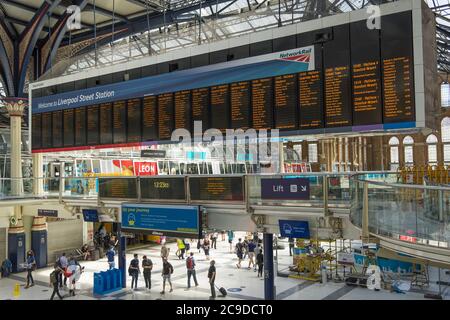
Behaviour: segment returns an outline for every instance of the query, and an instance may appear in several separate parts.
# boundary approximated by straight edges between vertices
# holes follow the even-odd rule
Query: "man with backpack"
[[[143,257],[142,264],[143,271],[146,288],[148,290],[152,289],[151,288],[151,271],[153,267],[153,264],[151,259],[147,258],[148,257],[144,255]]]
[[[128,270],[129,272],[129,274],[132,278],[131,289],[132,289],[136,290],[137,288],[138,276],[140,272],[139,265],[138,254],[134,254],[134,259],[131,260],[130,265]]]
[[[165,294],[165,290],[166,280],[167,280],[170,286],[170,291],[168,292],[172,292],[173,290],[173,289],[171,281],[171,275],[173,272],[173,266],[166,260],[168,259],[164,259],[162,271],[163,283],[163,290],[159,293],[164,294]]]
[[[186,263],[187,270],[188,286],[188,290],[191,286],[190,284],[191,276],[193,276],[196,288],[198,286],[198,282],[197,282],[195,266],[194,254],[195,253],[191,252],[189,257],[187,258]]]
[[[58,259],[56,262],[56,265],[63,271],[59,273],[59,277],[58,279],[60,288],[64,287],[63,286],[63,282],[62,278],[64,273],[64,286],[67,286],[67,278],[65,275],[65,270],[67,269],[68,265],[68,260],[65,253],[62,253],[62,254]]]
[[[236,252],[236,254],[239,260],[237,265],[236,263],[237,268],[241,268],[241,262],[243,258],[244,245],[243,244],[241,241],[241,238],[239,238],[235,248]]]
[[[54,287],[53,288],[53,291],[50,300],[54,300],[53,299],[56,293],[57,294],[61,301],[63,298],[59,291],[59,280],[60,276],[62,273],[63,272],[61,268],[55,264],[54,269],[51,273],[50,276],[50,286]]]

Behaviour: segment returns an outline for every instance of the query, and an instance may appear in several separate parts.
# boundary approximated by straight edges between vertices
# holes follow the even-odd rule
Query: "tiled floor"
[[[174,253],[176,249],[176,244],[170,244],[171,252],[170,261],[174,267],[172,278],[174,292],[169,293],[167,289],[165,295],[159,294],[162,288],[160,246],[148,247],[134,250],[127,255],[127,262],[131,260],[133,252],[139,254],[140,261],[144,254],[151,258],[154,264],[154,268],[152,272],[152,291],[146,291],[143,276],[139,276],[137,291],[130,291],[131,278],[127,277],[127,288],[104,296],[93,296],[93,273],[106,270],[108,266],[105,258],[94,262],[90,261],[81,263],[86,269],[77,285],[78,293],[75,297],[68,297],[68,291],[61,291],[71,300],[88,300],[92,299],[113,300],[139,300],[172,299],[182,300],[209,299],[210,291],[207,276],[209,261],[206,261],[204,254],[194,250],[197,264],[197,278],[200,286],[186,290],[187,284],[185,264],[185,260],[178,260]],[[422,294],[410,292],[406,294],[398,294],[385,291],[376,292],[363,288],[349,287],[342,283],[335,283],[331,282],[323,284],[283,277],[276,277],[275,281],[277,298],[282,299],[294,300],[349,299],[353,300],[394,299],[424,299]],[[264,281],[257,277],[256,271],[246,269],[247,262],[242,264],[243,268],[239,269],[236,268],[237,259],[234,253],[229,253],[228,241],[220,241],[220,235],[216,250],[212,249],[210,253],[212,259],[216,260],[217,273],[216,284],[231,290],[225,298],[220,297],[216,299],[264,299]],[[0,299],[39,300],[48,300],[53,290],[48,285],[51,268],[37,270],[34,274],[36,285],[28,289],[24,289],[26,273],[16,274],[9,278],[0,280]],[[279,270],[286,269],[291,260],[288,249],[278,250],[278,258]],[[21,284],[19,297],[13,297],[15,284]],[[192,247],[196,247],[196,243],[192,243]]]

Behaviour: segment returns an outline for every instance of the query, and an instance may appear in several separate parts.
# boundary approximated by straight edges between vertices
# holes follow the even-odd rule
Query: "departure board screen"
[[[269,129],[273,127],[273,78],[264,78],[262,79],[252,80],[252,94],[251,92],[252,100],[252,127],[256,129]]]
[[[245,130],[251,127],[250,120],[250,82],[247,81],[243,82],[232,83],[230,86],[230,94],[231,116],[231,128],[236,129],[240,128]]]
[[[32,140],[32,146],[34,149],[41,148],[42,146],[42,114],[33,114],[32,117],[32,133],[33,131]]]
[[[225,85],[213,86],[210,91],[211,97],[210,105],[211,119],[211,127],[214,128],[219,129],[223,132],[225,132],[225,129],[229,128],[230,111],[229,104],[229,85],[227,84]]]
[[[175,92],[175,129],[182,128],[186,129],[191,132],[191,93],[188,89],[183,91]]]
[[[64,124],[64,136],[63,134],[64,146],[67,147],[74,146],[75,142],[74,140],[75,138],[74,122],[75,118],[74,113],[75,113],[74,109],[66,109],[68,110],[64,110],[63,114]]]
[[[113,103],[113,137],[114,143],[126,143],[126,132],[127,120],[126,122],[127,117],[126,102],[124,101],[118,101]]]
[[[209,88],[201,88],[197,89],[192,89],[192,113],[193,121],[202,121],[202,130],[204,131],[210,127],[209,120],[209,110],[208,108],[210,103],[209,94]]]
[[[100,139],[99,138],[99,106],[97,105],[92,105],[94,106],[89,106],[87,109],[87,143],[88,145],[92,145],[99,144]]]
[[[49,112],[47,113],[43,113],[42,116],[42,147],[45,148],[51,148],[52,146],[52,114],[53,113]]]
[[[53,147],[62,147],[63,145],[63,113],[60,109],[60,111],[54,111],[52,114],[52,135]]]
[[[99,194],[100,198],[123,199],[137,199],[137,179],[133,178],[99,178]]]
[[[110,103],[103,103],[105,104],[100,104],[100,143],[103,144],[109,144],[113,143],[113,121],[112,123],[113,118],[112,113],[113,115],[112,104]]]
[[[155,140],[158,138],[157,123],[156,119],[157,115],[156,96],[148,96],[143,99],[143,141]]]
[[[244,185],[242,177],[191,177],[189,180],[189,184],[191,200],[214,201],[243,201],[244,197]]]
[[[140,181],[141,195],[143,200],[186,200],[185,181],[184,177],[155,178],[145,178],[141,177]]]
[[[287,75],[279,76],[275,77],[274,84],[275,89],[274,92],[275,125],[275,128],[280,129],[297,129],[297,74],[289,74]]]
[[[86,107],[83,107],[75,109],[75,145],[77,146],[81,146],[86,145],[86,137],[87,139],[86,130]]]
[[[170,139],[174,128],[174,108],[173,93],[167,93],[158,96],[158,125],[159,139]]]
[[[309,71],[305,72],[299,73],[299,84],[298,82],[299,89],[300,129],[306,129],[323,128],[323,110],[322,87],[321,71]]]
[[[127,105],[127,115],[128,113],[127,122],[127,142],[140,142],[141,140],[141,99],[129,99]]]

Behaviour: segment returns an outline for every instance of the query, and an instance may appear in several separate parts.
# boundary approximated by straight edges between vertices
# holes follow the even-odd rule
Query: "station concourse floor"
[[[175,268],[172,276],[173,292],[169,294],[169,287],[166,283],[166,293],[161,295],[162,286],[160,249],[160,245],[152,245],[132,250],[127,255],[127,267],[134,253],[138,253],[140,262],[144,254],[151,258],[154,265],[152,273],[152,287],[151,291],[146,291],[143,275],[138,276],[138,290],[134,291],[130,290],[131,278],[127,276],[127,288],[103,296],[93,295],[93,273],[108,270],[108,264],[105,258],[95,261],[81,261],[80,264],[86,268],[77,285],[77,295],[73,297],[68,297],[68,289],[59,290],[66,300],[147,300],[164,299],[181,300],[209,300],[210,290],[207,275],[209,264],[203,252],[198,253],[196,241],[191,243],[196,261],[196,269],[199,286],[195,287],[191,278],[191,288],[187,291],[187,280],[185,260],[180,260],[175,256],[176,248],[176,243],[168,243],[170,250],[169,260]],[[383,290],[377,292],[360,287],[347,286],[343,283],[328,282],[324,284],[284,277],[275,277],[277,299],[298,300],[424,300],[424,293],[409,292],[402,294],[393,293]],[[222,242],[220,233],[216,249],[210,249],[210,260],[215,259],[217,272],[216,285],[225,287],[229,294],[223,298],[218,291],[216,300],[264,300],[264,282],[253,269],[247,270],[248,260],[242,263],[242,269],[236,268],[237,258],[235,254],[229,252],[229,245],[226,237]],[[35,286],[25,290],[26,273],[22,272],[0,280],[0,300],[48,300],[52,292],[49,282],[49,274],[53,268],[43,268],[33,272]],[[292,260],[286,243],[285,250],[278,250],[279,270],[286,270]],[[20,294],[17,298],[13,296],[15,284],[20,284]],[[236,239],[244,234],[237,233]],[[233,293],[227,290],[232,289]]]

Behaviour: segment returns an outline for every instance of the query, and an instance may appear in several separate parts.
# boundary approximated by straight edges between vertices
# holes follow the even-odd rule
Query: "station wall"
[[[55,262],[56,254],[60,254],[66,249],[68,253],[72,249],[80,248],[83,244],[83,219],[74,219],[70,220],[55,221],[47,222],[48,226],[48,262],[51,263]]]

